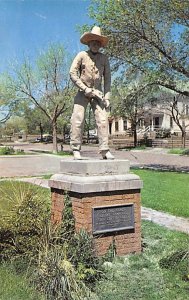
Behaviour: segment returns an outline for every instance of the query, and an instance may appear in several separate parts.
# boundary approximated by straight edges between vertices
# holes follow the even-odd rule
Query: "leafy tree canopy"
[[[15,94],[18,101],[27,101],[29,105],[28,107],[33,105],[41,111],[48,120],[51,125],[53,137],[53,151],[57,152],[57,144],[56,140],[57,132],[57,122],[59,117],[66,115],[70,108],[73,90],[68,74],[69,66],[69,57],[63,45],[57,44],[52,44],[44,51],[40,53],[35,63],[32,63],[31,59],[25,59],[23,65],[13,68],[13,74],[10,75],[7,81],[7,87]]]
[[[119,0],[93,0],[89,11],[90,15],[101,28],[104,34],[108,35],[110,40],[109,45],[106,51],[112,59],[116,70],[122,66],[122,70],[128,74],[139,70],[147,75],[151,84],[159,84],[186,96],[189,96],[189,90],[187,84],[189,76],[189,47],[188,43],[189,37],[189,5],[188,0]]]

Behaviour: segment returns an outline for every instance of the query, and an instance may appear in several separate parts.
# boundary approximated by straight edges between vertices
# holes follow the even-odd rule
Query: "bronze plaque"
[[[92,222],[93,226],[93,234],[107,233],[109,232],[120,231],[128,229],[134,229],[134,205],[132,204],[127,204],[125,205],[115,205],[111,206],[97,207],[93,208]]]

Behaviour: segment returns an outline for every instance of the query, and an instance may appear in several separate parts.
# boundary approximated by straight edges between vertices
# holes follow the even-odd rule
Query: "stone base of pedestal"
[[[95,250],[97,255],[105,255],[112,244],[114,243],[117,255],[124,255],[130,253],[136,253],[141,251],[141,217],[140,194],[140,190],[142,186],[142,182],[138,176],[129,173],[129,162],[125,160],[105,161],[101,160],[77,161],[61,161],[61,173],[53,175],[49,182],[51,188],[52,198],[52,208],[51,219],[54,224],[60,223],[62,218],[62,214],[64,207],[64,197],[66,191],[71,197],[73,214],[75,219],[75,230],[84,229],[93,236]]]

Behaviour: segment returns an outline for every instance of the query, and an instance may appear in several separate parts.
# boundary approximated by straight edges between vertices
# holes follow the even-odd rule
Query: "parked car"
[[[66,134],[64,138],[64,142],[65,144],[69,144],[70,142],[70,135],[68,134]]]
[[[53,136],[51,135],[43,135],[42,140],[41,137],[37,137],[35,141],[36,142],[37,142],[52,143],[53,141]],[[57,138],[57,142],[63,142],[63,140],[59,138]]]
[[[88,136],[83,136],[83,141],[84,145],[85,143],[89,143],[98,144],[98,139],[97,135],[91,134]]]

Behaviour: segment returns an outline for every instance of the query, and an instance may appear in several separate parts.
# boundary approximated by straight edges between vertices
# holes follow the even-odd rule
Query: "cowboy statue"
[[[105,55],[99,52],[100,47],[105,47],[108,43],[108,37],[101,35],[100,27],[94,26],[91,32],[86,32],[82,35],[80,41],[84,44],[89,46],[89,50],[80,52],[74,59],[70,69],[70,76],[72,81],[79,89],[74,100],[74,106],[71,121],[71,134],[70,145],[73,152],[74,158],[78,160],[82,159],[80,152],[81,148],[82,139],[84,124],[85,111],[87,107],[88,103],[90,103],[95,117],[99,142],[99,149],[103,159],[114,159],[114,157],[109,150],[108,141],[108,113],[107,113],[109,105],[111,78],[110,67],[108,59]]]

